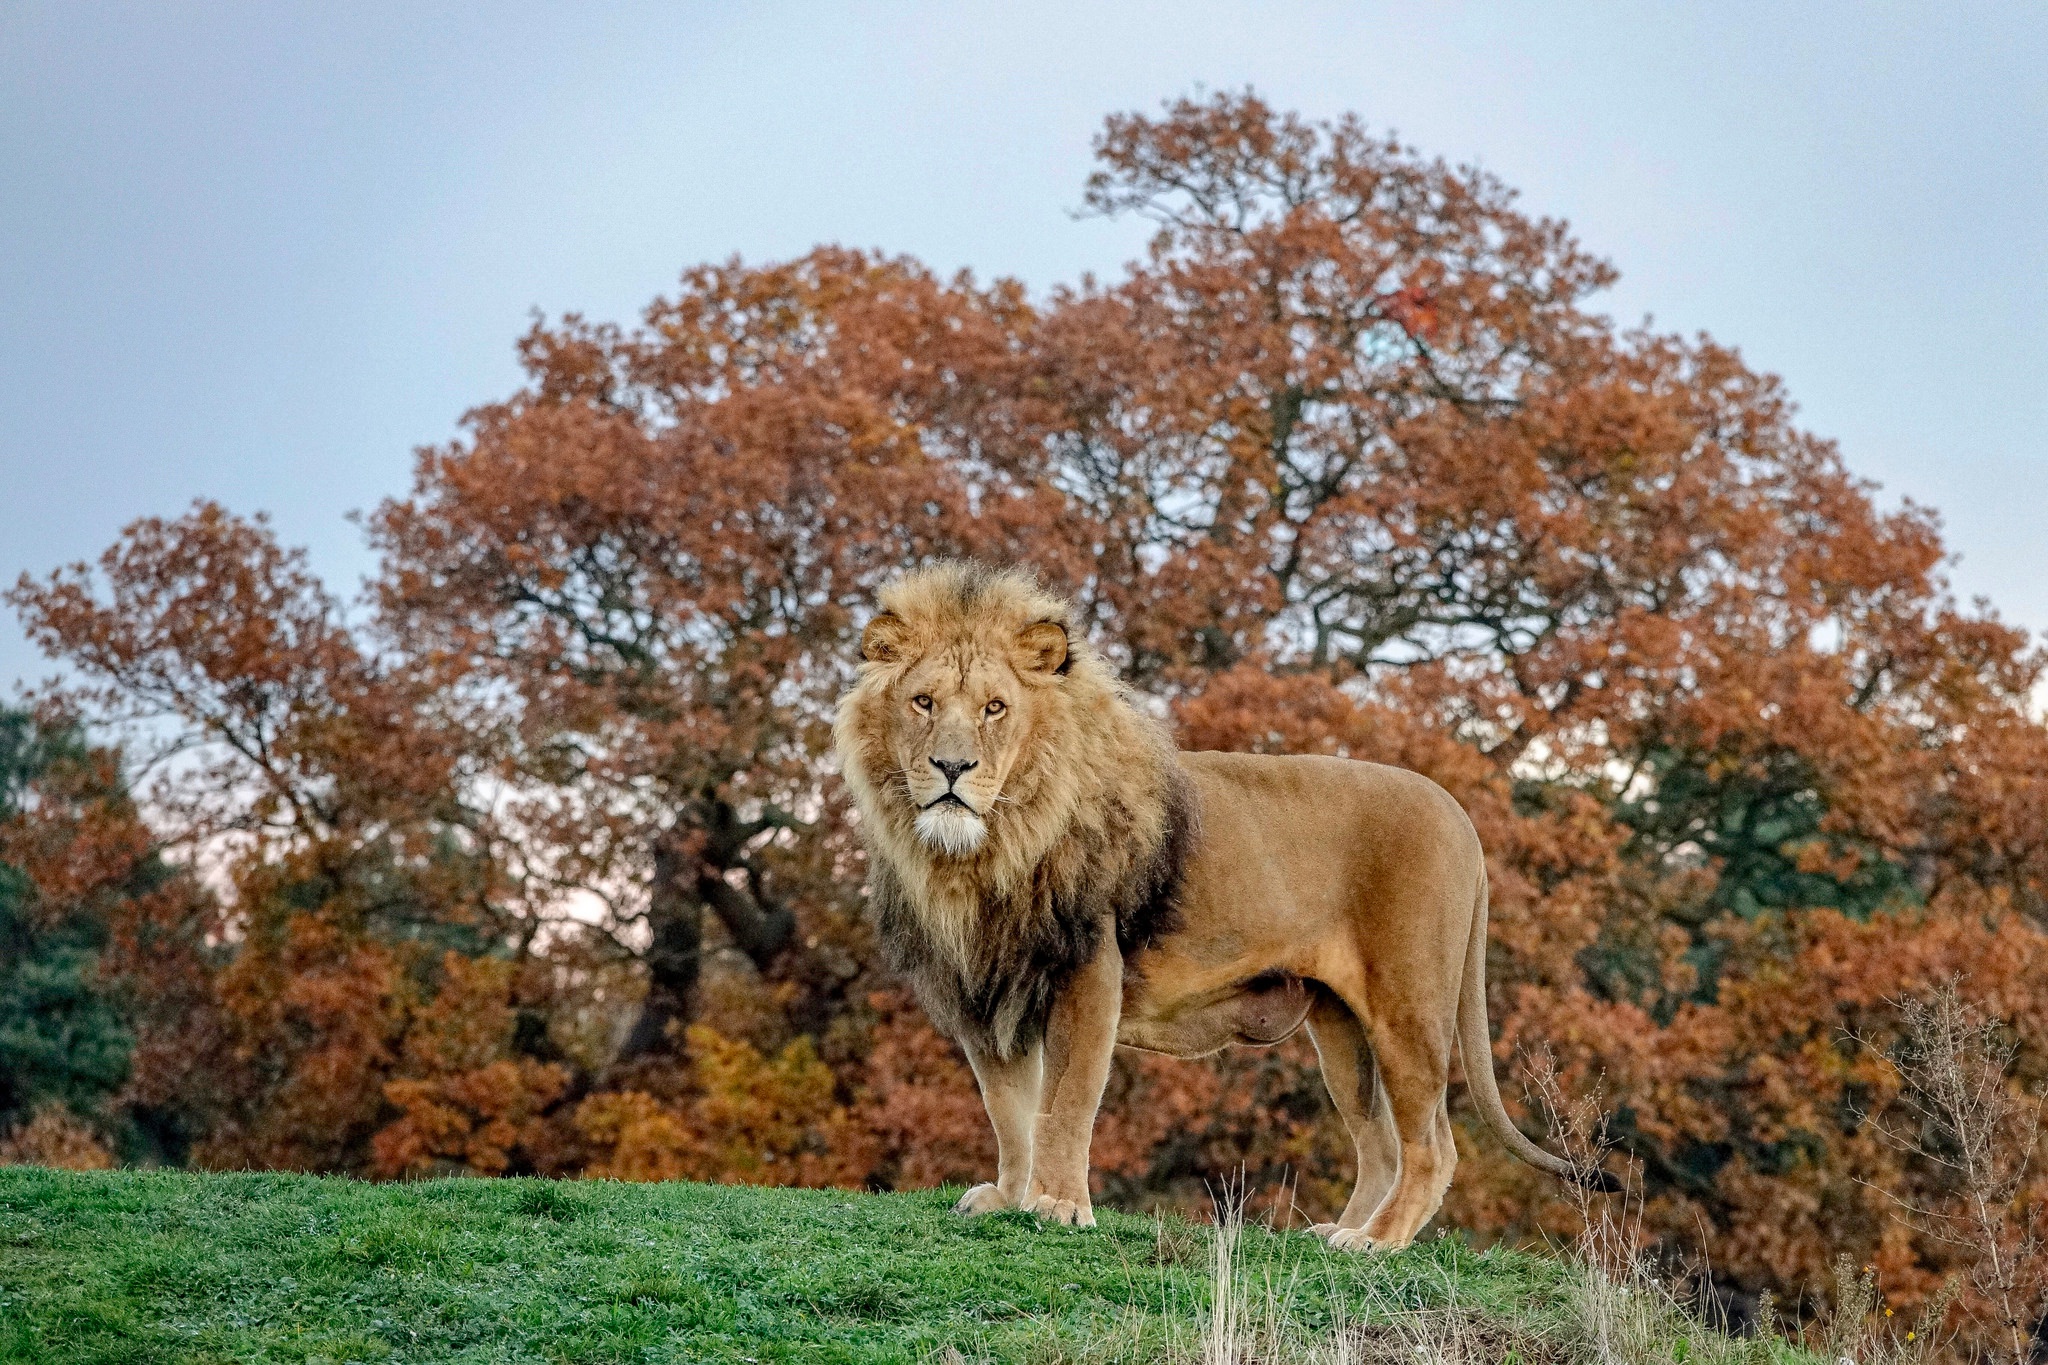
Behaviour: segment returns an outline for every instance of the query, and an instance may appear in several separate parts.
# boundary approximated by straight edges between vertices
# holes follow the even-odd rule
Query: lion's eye
[[[930,713],[933,704],[932,699],[929,695],[919,694],[912,699],[912,704],[919,712]]]
[[[999,699],[991,699],[984,708],[984,715],[992,720],[1005,712],[1007,706]]]

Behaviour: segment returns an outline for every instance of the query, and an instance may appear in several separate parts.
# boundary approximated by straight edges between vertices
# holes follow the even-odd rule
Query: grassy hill
[[[1473,1359],[1564,1362],[1599,1358],[1580,1274],[1556,1261],[1437,1239],[1385,1258],[1332,1253],[1308,1235],[1247,1228],[1235,1239],[1221,1315],[1213,1310],[1215,1235],[1206,1227],[1108,1213],[1093,1233],[1051,1228],[1021,1214],[964,1221],[949,1214],[950,1191],[894,1195],[696,1186],[468,1179],[385,1186],[314,1177],[146,1172],[74,1173],[0,1168],[0,1361],[61,1365],[89,1362],[603,1362],[1160,1361],[1220,1359],[1225,1335],[1255,1345],[1257,1360]],[[1660,1313],[1625,1358],[1679,1361],[1779,1357],[1690,1330],[1681,1317]]]

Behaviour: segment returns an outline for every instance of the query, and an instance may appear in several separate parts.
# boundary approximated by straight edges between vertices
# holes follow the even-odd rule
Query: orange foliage
[[[384,1083],[383,1095],[402,1115],[378,1131],[371,1142],[374,1173],[383,1176],[428,1174],[448,1167],[500,1175],[512,1167],[516,1155],[546,1151],[548,1135],[543,1115],[569,1086],[569,1072],[561,1065],[508,1056],[516,1023],[508,994],[514,969],[508,961],[470,959],[449,951],[441,960],[442,982],[430,1001],[413,1013],[402,1048],[401,1078]]]
[[[642,1091],[606,1091],[583,1101],[574,1115],[574,1127],[591,1149],[582,1173],[590,1177],[637,1181],[655,1181],[691,1178],[698,1147],[685,1121],[674,1110]]]
[[[116,1164],[113,1156],[91,1128],[61,1106],[49,1106],[38,1111],[30,1121],[0,1137],[0,1165],[30,1165],[69,1170],[107,1170]]]
[[[372,1140],[373,1171],[380,1176],[415,1175],[466,1170],[488,1175],[504,1174],[512,1166],[515,1150],[534,1150],[542,1114],[567,1086],[567,1076],[561,1067],[520,1059],[501,1059],[470,1071],[429,1079],[404,1079],[387,1082],[383,1093],[403,1115],[380,1130]]]
[[[972,1074],[959,1050],[930,1027],[903,989],[874,993],[868,1002],[876,1014],[861,1072],[862,1128],[874,1136],[887,1159],[875,1171],[895,1188],[922,1188],[949,1182],[976,1182],[995,1160],[995,1145]]]
[[[690,1080],[686,1096],[668,1105],[641,1091],[612,1091],[587,1098],[577,1109],[573,1125],[591,1148],[586,1174],[629,1180],[692,1179],[725,1183],[764,1183],[809,1186],[860,1185],[876,1163],[877,1145],[869,1131],[835,1097],[836,1076],[819,1059],[810,1039],[798,1036],[771,1058],[745,1042],[728,1039],[700,1024],[689,1029]]]

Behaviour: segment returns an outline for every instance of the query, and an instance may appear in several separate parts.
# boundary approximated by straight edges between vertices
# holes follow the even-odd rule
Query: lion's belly
[[[1306,1017],[1310,1003],[1309,990],[1299,978],[1272,973],[1230,989],[1227,994],[1149,1002],[1142,997],[1128,1001],[1119,1022],[1119,1044],[1178,1057],[1206,1056],[1232,1044],[1271,1045],[1295,1033]]]

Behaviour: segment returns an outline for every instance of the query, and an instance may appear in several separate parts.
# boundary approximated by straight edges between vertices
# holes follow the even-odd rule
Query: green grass
[[[890,1195],[702,1186],[466,1179],[380,1186],[330,1178],[149,1172],[75,1173],[0,1168],[0,1361],[65,1365],[105,1362],[604,1362],[717,1361],[867,1362],[945,1359],[948,1346],[970,1360],[1156,1359],[1175,1341],[1184,1351],[1209,1301],[1208,1235],[1188,1225],[1106,1213],[1096,1231],[1055,1229],[1019,1213],[964,1220],[948,1212],[953,1191]],[[1238,1250],[1239,1282],[1274,1288],[1295,1328],[1310,1332],[1455,1302],[1470,1320],[1528,1326],[1571,1316],[1573,1272],[1549,1259],[1501,1251],[1474,1252],[1456,1238],[1435,1239],[1390,1257],[1332,1253],[1308,1235],[1246,1229]]]

